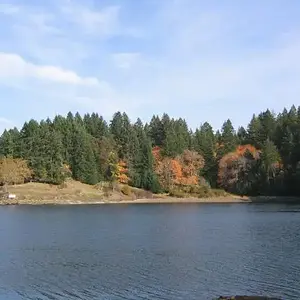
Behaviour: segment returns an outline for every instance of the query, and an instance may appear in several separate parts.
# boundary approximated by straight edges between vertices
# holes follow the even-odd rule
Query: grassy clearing
[[[11,186],[8,187],[8,191],[16,195],[16,201],[4,200],[0,200],[0,204],[71,204],[116,203],[173,203],[204,202],[234,202],[241,201],[240,198],[230,195],[221,190],[213,190],[201,187],[193,187],[191,191],[189,187],[185,187],[185,190],[174,190],[169,194],[165,194],[155,195],[148,191],[131,187],[127,185],[116,185],[113,187],[107,183],[100,183],[94,186],[81,183],[72,179],[58,186],[40,183],[29,183]]]
[[[9,193],[15,194],[17,199],[17,204],[47,204],[54,203],[52,204],[75,203],[89,203],[110,202],[134,200],[143,198],[152,199],[153,197],[152,193],[150,192],[135,188],[130,187],[127,185],[118,185],[112,186],[107,183],[100,183],[94,186],[89,185],[73,180],[69,180],[60,185],[53,185],[41,183],[36,183],[32,182],[24,184],[8,186]],[[3,204],[13,203],[9,200],[0,200]]]

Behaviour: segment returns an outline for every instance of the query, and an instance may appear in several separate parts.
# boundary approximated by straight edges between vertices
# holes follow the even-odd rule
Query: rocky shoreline
[[[203,198],[182,198],[166,197],[161,198],[156,198],[126,199],[88,199],[90,200],[82,199],[36,199],[16,200],[12,201],[8,200],[1,200],[0,205],[63,205],[82,205],[118,204],[173,204],[180,203],[184,204],[195,203],[238,203],[249,202],[249,200],[236,197],[225,197]]]
[[[50,199],[40,198],[15,199],[13,200],[0,200],[0,205],[91,205],[114,204],[180,204],[184,204],[209,203],[214,204],[246,203],[300,203],[300,199],[293,197],[249,197],[228,196],[224,197],[219,197],[197,198],[186,198],[164,197],[132,199],[91,199],[87,199],[77,198],[71,199],[71,197],[66,199],[48,198]]]

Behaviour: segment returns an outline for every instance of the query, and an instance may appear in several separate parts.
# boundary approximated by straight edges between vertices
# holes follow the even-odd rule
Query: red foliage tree
[[[162,157],[158,146],[153,149],[153,155],[155,159],[155,171],[158,176],[160,183],[165,189],[169,190],[175,186],[173,185],[195,185],[199,184],[199,176],[200,170],[204,165],[204,161],[203,157],[196,152],[188,150],[185,150],[182,154],[178,156],[174,159],[167,157]]]
[[[246,156],[247,153],[251,154],[252,158],[255,160],[259,159],[260,155],[260,151],[255,148],[254,146],[250,145],[239,145],[234,152],[229,153],[225,155],[220,159],[219,164],[218,177],[218,181],[219,185],[229,191],[233,186],[235,186],[240,179],[239,176],[242,170],[246,168],[248,160]]]

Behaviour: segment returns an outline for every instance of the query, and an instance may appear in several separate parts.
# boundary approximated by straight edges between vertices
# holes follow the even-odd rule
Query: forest
[[[196,130],[191,130],[184,118],[174,119],[165,114],[161,116],[153,116],[150,122],[145,124],[139,119],[132,123],[126,113],[116,112],[109,123],[96,113],[82,115],[69,113],[66,117],[58,115],[52,120],[48,119],[40,121],[30,120],[19,130],[15,128],[4,131],[0,139],[0,184],[16,184],[28,181],[34,181],[55,184],[60,184],[69,178],[88,184],[94,185],[100,182],[120,183],[158,193],[166,192],[176,196],[182,191],[192,193],[203,187],[207,189],[222,189],[233,194],[255,196],[259,195],[300,196],[300,108],[293,106],[278,114],[272,113],[270,109],[253,116],[246,128],[242,127],[235,129],[229,119],[225,121],[221,129],[215,132],[209,122],[202,122]]]

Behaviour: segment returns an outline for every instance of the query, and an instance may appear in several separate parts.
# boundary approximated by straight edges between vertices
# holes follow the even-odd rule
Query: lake
[[[300,205],[263,204],[141,204],[136,205],[60,206],[0,206],[0,299],[10,300],[31,299],[168,299],[202,300],[211,299],[220,295],[237,294],[253,294],[275,296],[285,299],[300,299]]]

